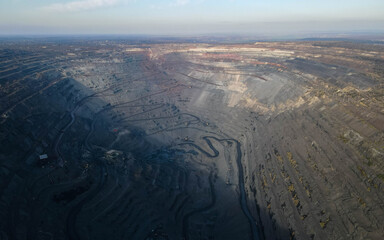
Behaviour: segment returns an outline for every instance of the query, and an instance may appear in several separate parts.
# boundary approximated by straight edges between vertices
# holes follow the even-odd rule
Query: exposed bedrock
[[[54,40],[40,43],[12,44],[0,43],[0,239],[379,239],[384,235],[383,186],[384,176],[383,153],[384,109],[382,64],[384,48],[380,45],[322,42],[295,42],[219,45],[197,44],[134,44],[124,41],[82,41],[58,45]]]

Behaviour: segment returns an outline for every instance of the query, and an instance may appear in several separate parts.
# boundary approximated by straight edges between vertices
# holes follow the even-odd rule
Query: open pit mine
[[[266,42],[242,44],[167,43],[131,42],[127,40],[73,40],[52,38],[45,40],[0,41],[0,240],[30,240],[167,239],[248,239],[383,239],[384,230],[384,45],[353,42]]]

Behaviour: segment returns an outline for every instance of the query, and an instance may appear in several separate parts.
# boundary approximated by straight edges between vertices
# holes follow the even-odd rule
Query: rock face
[[[48,40],[40,42],[1,42],[0,48],[0,239],[380,239],[384,234],[384,157],[384,95],[383,78],[384,47],[380,45],[339,42],[282,42],[228,45],[220,44],[134,44],[127,41],[87,41]]]

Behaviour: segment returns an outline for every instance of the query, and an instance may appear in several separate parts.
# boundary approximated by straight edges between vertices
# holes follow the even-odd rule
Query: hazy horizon
[[[9,0],[0,3],[0,35],[79,34],[134,34],[157,35],[193,35],[224,34],[247,35],[266,37],[271,36],[284,36],[297,35],[303,37],[307,37],[313,34],[362,33],[384,33],[384,2],[376,0],[360,1],[314,1],[308,2],[300,0],[285,1],[279,0],[274,0],[266,2],[247,0],[243,1],[231,0],[162,0],[158,1],[138,0],[38,0],[34,1],[22,0]]]

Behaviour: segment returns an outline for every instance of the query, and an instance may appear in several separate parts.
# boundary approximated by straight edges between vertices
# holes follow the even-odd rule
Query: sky
[[[19,34],[139,34],[164,35],[232,34],[249,35],[278,35],[322,33],[363,32],[384,32],[384,0],[155,0],[0,0],[0,35]]]

